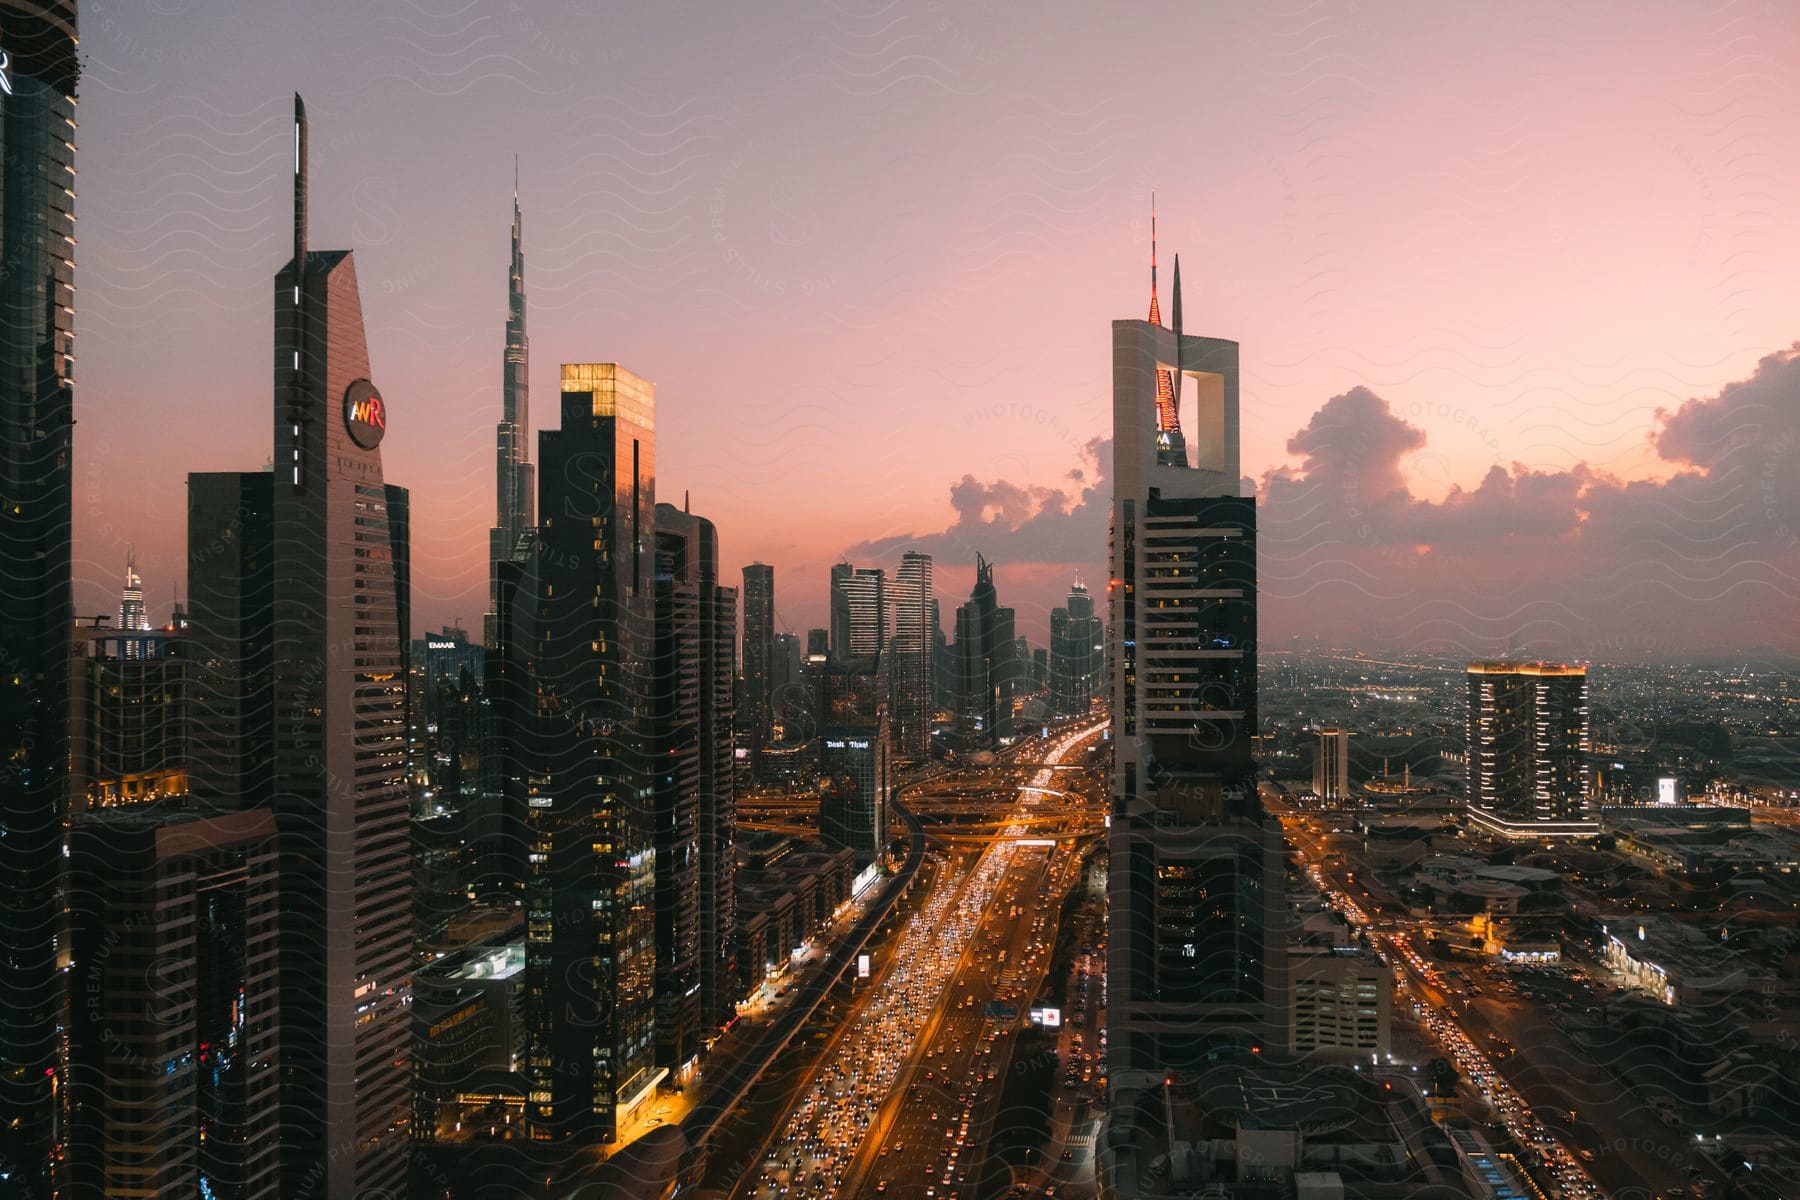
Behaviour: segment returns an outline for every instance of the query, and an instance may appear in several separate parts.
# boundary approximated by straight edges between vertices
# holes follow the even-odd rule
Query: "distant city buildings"
[[[1515,662],[1473,662],[1468,667],[1467,771],[1469,820],[1474,827],[1504,838],[1590,836],[1599,830],[1588,810],[1590,737],[1587,672],[1584,666]]]

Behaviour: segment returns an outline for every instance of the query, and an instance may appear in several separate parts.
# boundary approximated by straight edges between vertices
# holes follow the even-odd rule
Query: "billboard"
[[[867,953],[860,953],[857,960],[857,978],[866,979],[870,977],[872,964],[871,955]]]
[[[1029,1014],[1031,1022],[1046,1029],[1059,1029],[1062,1023],[1060,1009],[1053,1007],[1033,1007]]]

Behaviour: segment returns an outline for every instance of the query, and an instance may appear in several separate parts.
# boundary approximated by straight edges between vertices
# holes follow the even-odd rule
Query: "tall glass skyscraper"
[[[345,1198],[404,1187],[411,1112],[409,1049],[412,878],[405,744],[405,683],[400,631],[404,579],[393,528],[403,496],[384,482],[380,447],[390,416],[371,374],[352,252],[312,250],[306,245],[307,131],[304,107],[295,96],[294,257],[275,277],[273,515],[274,807],[279,835],[282,901],[280,988],[284,1196]]]
[[[57,892],[64,799],[72,610],[71,563],[75,103],[78,74],[75,0],[3,0],[0,8],[0,277],[0,498],[0,801],[0,990],[0,1171],[11,1194],[34,1199],[50,1194],[60,1111],[57,1036],[62,1002],[57,964]]]
[[[770,740],[773,714],[773,654],[774,650],[773,567],[759,562],[743,567],[744,625],[742,658],[745,708],[739,725],[750,753],[752,770],[759,778],[763,769],[762,756]]]
[[[1113,322],[1114,456],[1109,641],[1114,754],[1108,876],[1108,1055],[1116,1105],[1129,1108],[1131,1093],[1201,1067],[1212,1054],[1257,1050],[1278,1041],[1286,1020],[1281,930],[1284,845],[1279,825],[1260,803],[1251,751],[1256,724],[1256,522],[1253,498],[1239,496],[1237,343],[1182,335],[1145,320]],[[1196,419],[1185,425],[1194,460],[1171,461],[1162,435],[1171,427],[1170,410],[1159,406],[1166,372],[1185,378],[1197,400]]]
[[[930,756],[931,721],[935,705],[935,671],[931,600],[933,596],[931,556],[910,550],[904,554],[892,584],[894,625],[888,661],[892,674],[891,724],[894,750],[899,757],[921,762]]]
[[[526,1124],[531,1138],[544,1141],[611,1142],[664,1075],[655,1067],[655,814],[641,711],[654,638],[655,506],[654,386],[614,363],[564,364],[561,375],[561,428],[540,433],[540,527],[536,585],[535,714],[528,747],[525,1012]]]
[[[529,349],[526,328],[526,301],[523,277],[522,218],[515,179],[508,295],[508,308],[503,355],[502,416],[496,427],[496,522],[489,535],[490,597],[484,624],[484,643],[491,649],[497,646],[496,618],[502,606],[503,564],[513,561],[534,523],[535,477],[529,451]]]

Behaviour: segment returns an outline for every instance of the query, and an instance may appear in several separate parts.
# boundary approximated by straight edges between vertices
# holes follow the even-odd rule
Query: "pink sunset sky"
[[[313,126],[312,244],[355,248],[375,377],[391,410],[385,471],[412,491],[415,627],[479,626],[485,595],[514,154],[520,158],[535,432],[556,422],[558,363],[614,360],[657,382],[658,493],[718,523],[728,577],[752,559],[776,564],[778,629],[824,624],[827,567],[919,546],[935,553],[947,626],[983,552],[1034,645],[1072,576],[1103,583],[1111,320],[1146,314],[1149,192],[1158,193],[1165,313],[1170,262],[1181,253],[1187,329],[1242,343],[1244,465],[1263,499],[1264,642],[1301,636],[1493,654],[1516,642],[1554,655],[1800,650],[1800,361],[1800,238],[1791,211],[1800,187],[1800,17],[1784,5],[1095,4],[886,2],[736,6],[322,1],[288,7],[222,0],[84,4],[78,171],[77,610],[111,611],[129,544],[159,616],[184,575],[186,473],[261,466],[270,447],[271,284],[286,238],[290,92],[305,94]]]

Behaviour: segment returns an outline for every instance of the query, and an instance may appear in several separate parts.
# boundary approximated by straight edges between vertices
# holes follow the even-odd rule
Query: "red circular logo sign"
[[[352,440],[363,449],[373,449],[378,446],[385,432],[387,417],[384,401],[372,383],[366,379],[357,379],[347,389],[344,399],[344,424]]]

